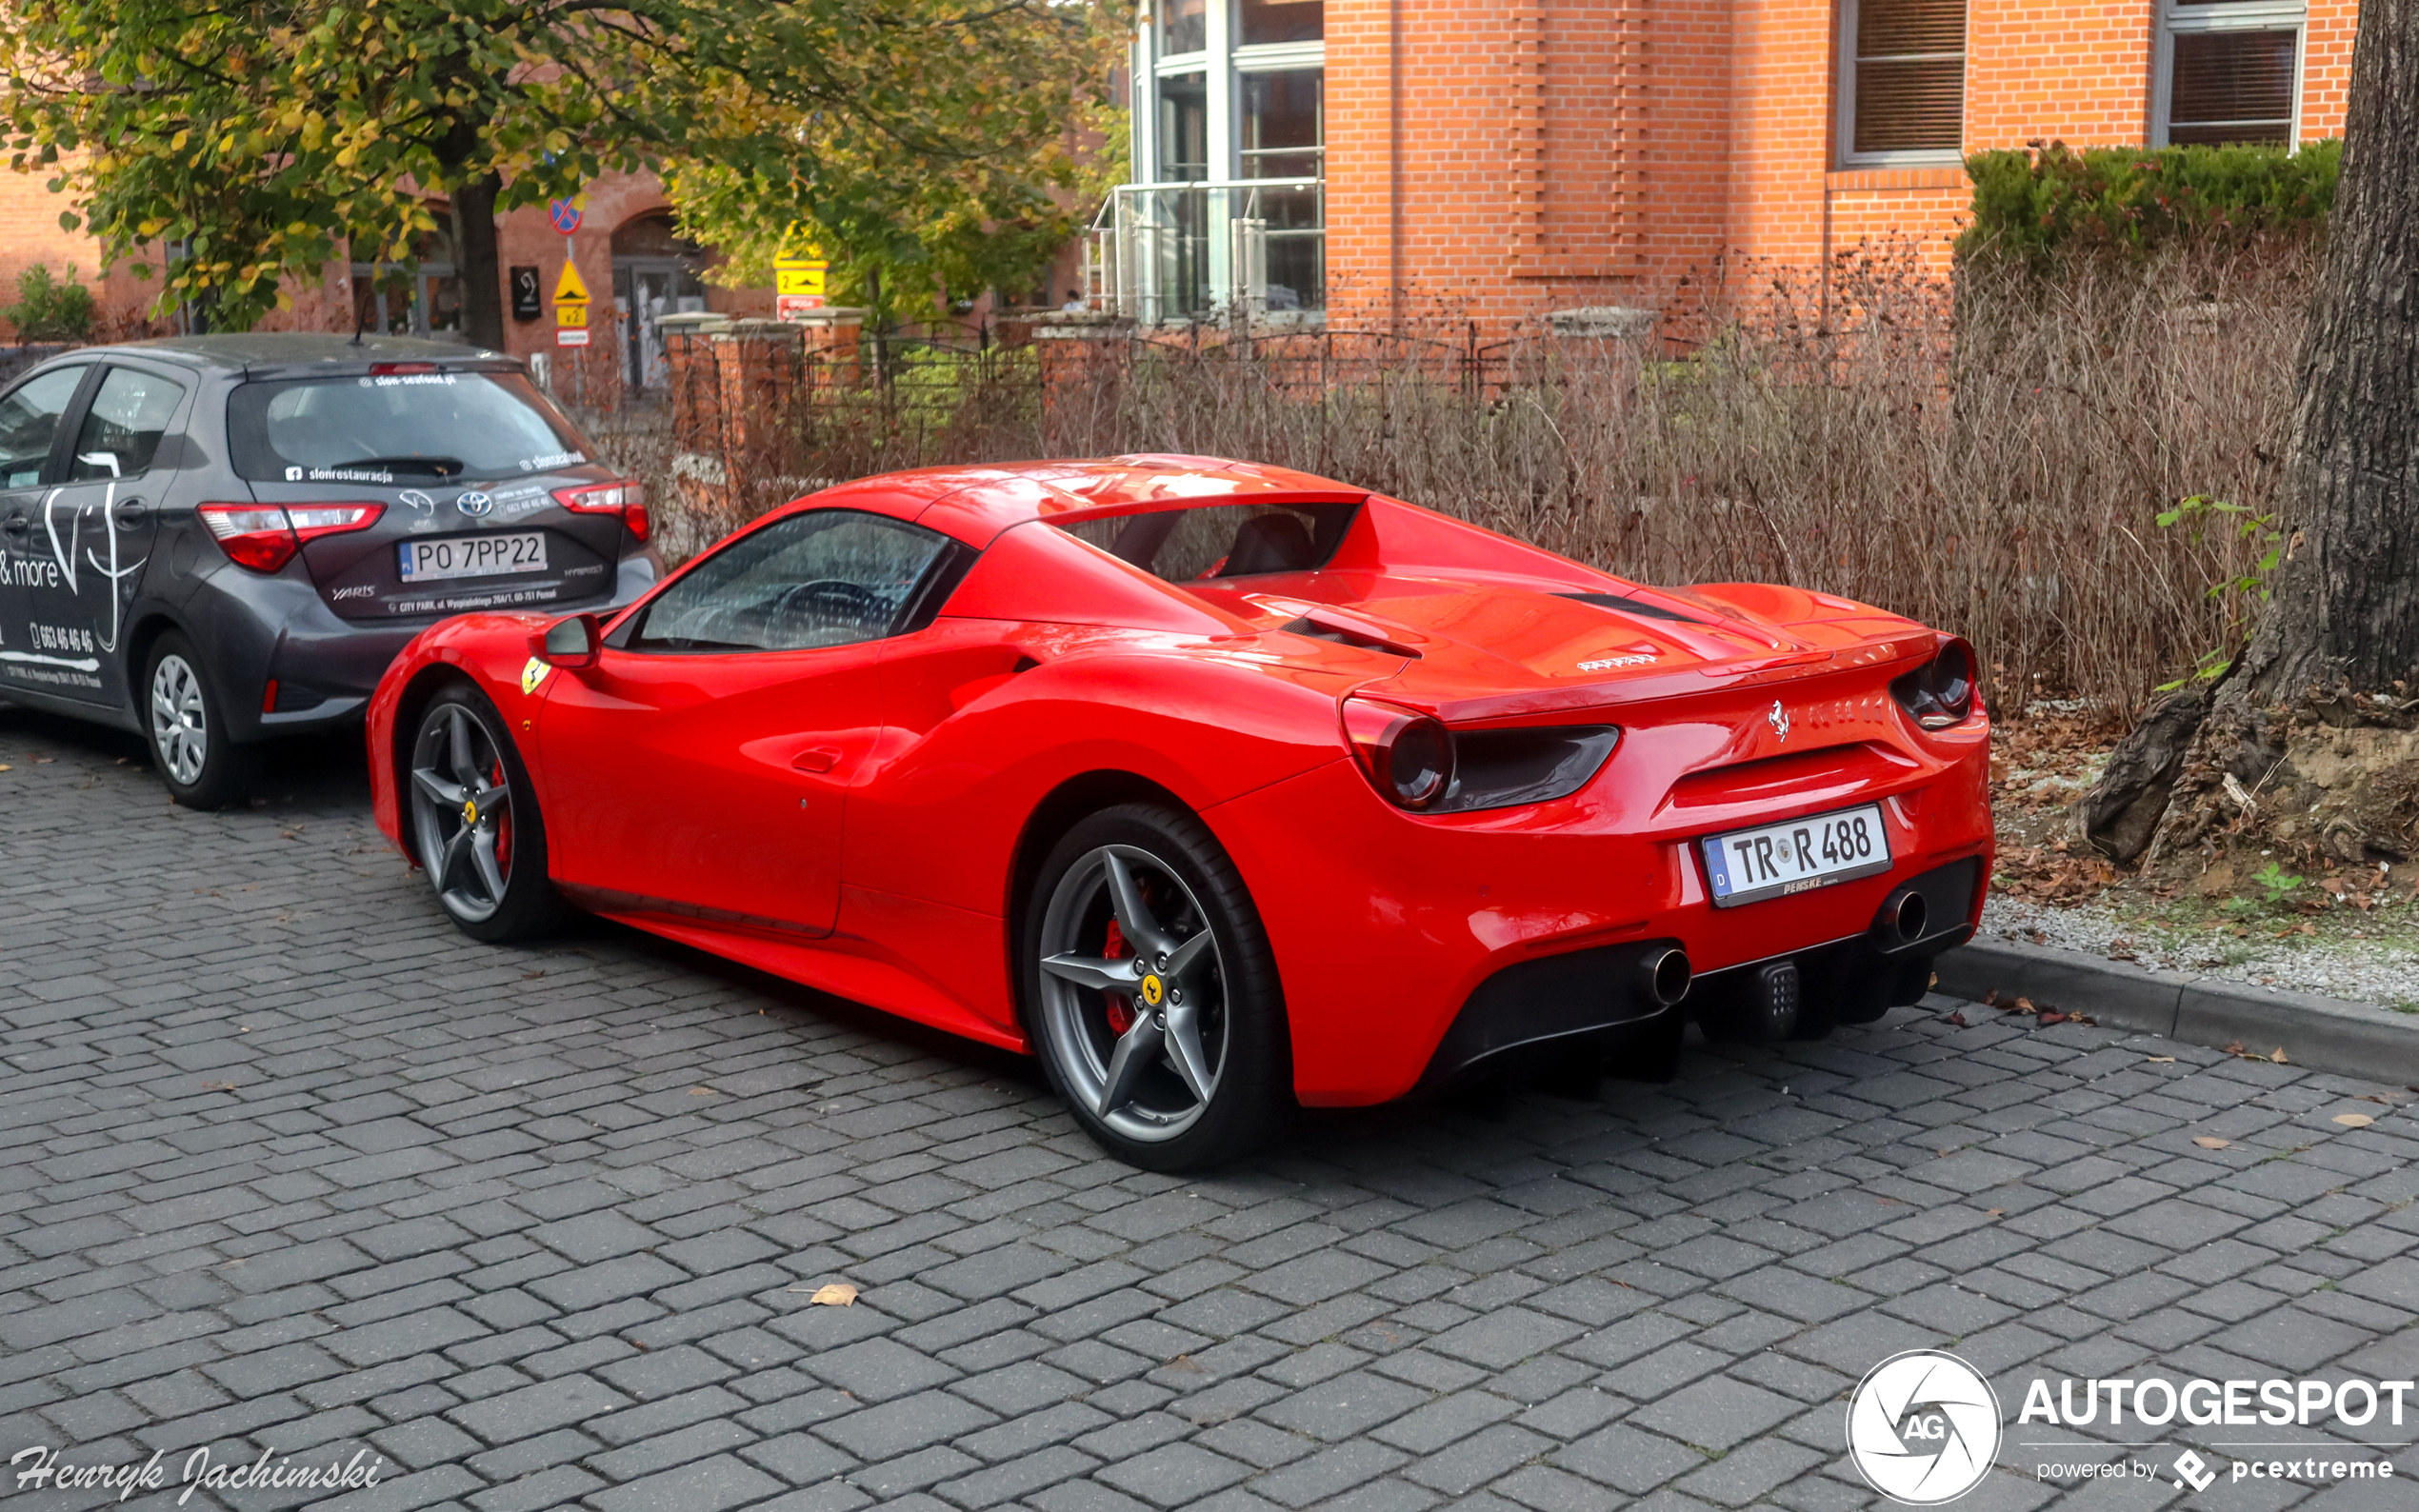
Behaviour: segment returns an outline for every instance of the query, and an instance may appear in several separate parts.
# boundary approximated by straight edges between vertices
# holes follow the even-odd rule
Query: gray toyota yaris
[[[0,394],[0,697],[144,732],[172,797],[207,808],[241,796],[250,747],[267,738],[355,721],[390,660],[418,630],[448,614],[487,608],[600,608],[632,601],[662,575],[639,487],[614,474],[511,358],[475,348],[411,339],[259,334],[180,338],[76,349],[44,362]]]

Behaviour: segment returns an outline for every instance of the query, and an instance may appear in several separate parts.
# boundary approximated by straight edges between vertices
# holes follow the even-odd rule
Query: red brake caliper
[[[1123,1036],[1135,1021],[1130,995],[1104,992],[1104,998],[1109,1025],[1113,1034]],[[1103,959],[1113,960],[1128,957],[1132,952],[1114,918],[1108,922],[1103,952]]]
[[[511,810],[508,807],[505,813],[499,817],[495,826],[497,861],[498,868],[509,876],[511,855]],[[506,778],[500,760],[494,764],[490,779],[491,784],[501,786]]]

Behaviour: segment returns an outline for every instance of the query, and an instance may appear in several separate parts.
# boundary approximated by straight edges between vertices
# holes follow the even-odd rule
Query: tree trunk
[[[477,346],[502,351],[506,340],[501,271],[494,209],[503,185],[500,174],[490,173],[461,183],[450,195],[455,229],[456,277],[461,298],[464,336]]]
[[[2243,652],[2199,719],[2180,700],[2161,706],[2117,747],[2101,781],[2075,807],[2076,827],[2105,853],[2130,862],[2151,842],[2153,817],[2162,847],[2169,852],[2218,828],[2349,863],[2419,853],[2419,0],[2363,0],[2353,56],[2342,174],[2329,221],[2328,252],[2304,344],[2281,498],[2287,550],[2270,578],[2271,598]],[[2175,760],[2179,739],[2192,743],[2189,761]],[[2174,810],[2161,788],[2189,801]]]
[[[2366,0],[2361,9],[2350,83],[2343,172],[2329,223],[2328,254],[2307,335],[2283,496],[2290,546],[2228,704],[2243,707],[2293,701],[2317,690],[2398,694],[2419,676],[2419,0]]]

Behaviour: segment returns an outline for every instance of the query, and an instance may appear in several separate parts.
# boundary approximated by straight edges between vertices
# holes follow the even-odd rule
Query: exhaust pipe
[[[1889,896],[1877,913],[1872,927],[1875,942],[1885,952],[1910,945],[1924,937],[1928,925],[1928,908],[1923,895],[1911,887],[1904,887]]]
[[[1688,994],[1692,978],[1692,968],[1684,950],[1676,946],[1669,946],[1649,954],[1640,965],[1641,985],[1646,994],[1661,1007],[1669,1008],[1678,1005]]]

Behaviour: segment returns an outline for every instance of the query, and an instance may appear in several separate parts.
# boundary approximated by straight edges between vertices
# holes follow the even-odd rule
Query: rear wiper
[[[334,469],[374,468],[392,471],[425,471],[440,478],[447,478],[461,473],[467,466],[462,459],[446,456],[396,456],[392,457],[368,457],[333,465]]]

